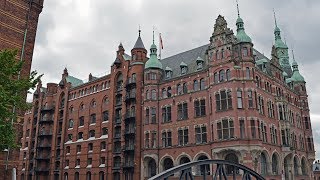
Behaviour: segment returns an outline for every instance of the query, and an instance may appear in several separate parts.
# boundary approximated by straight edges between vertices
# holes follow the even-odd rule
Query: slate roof
[[[140,36],[139,36],[133,48],[133,49],[138,48],[146,49],[145,48],[145,47],[142,40]]]
[[[208,47],[208,44],[201,46],[194,49],[189,50],[172,56],[165,58],[161,60],[162,66],[163,67],[167,67],[171,68],[173,73],[172,78],[173,78],[177,77],[181,75],[180,65],[183,61],[186,65],[187,64],[188,69],[187,74],[198,71],[197,70],[197,66],[196,61],[198,57],[202,57],[200,58],[205,59],[205,53]],[[206,62],[205,62],[203,67],[205,68],[206,66]]]

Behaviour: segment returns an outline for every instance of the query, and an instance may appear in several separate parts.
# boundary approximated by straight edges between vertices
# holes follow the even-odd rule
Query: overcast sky
[[[236,30],[235,23],[237,16],[235,0],[128,0],[45,0],[43,11],[40,16],[33,59],[32,69],[44,74],[43,83],[54,82],[59,83],[64,66],[68,68],[69,74],[82,79],[87,79],[90,72],[94,75],[99,76],[108,73],[115,58],[115,52],[119,43],[122,42],[127,53],[129,54],[137,38],[139,24],[142,31],[141,35],[146,48],[149,49],[152,41],[152,30],[154,25],[156,33],[161,32],[164,46],[161,57],[167,57],[171,55],[203,45],[209,42],[209,38],[212,33],[215,20],[219,14],[225,17],[231,29]],[[320,61],[317,55],[319,51],[320,13],[320,0],[267,0],[263,1],[239,0],[240,14],[245,23],[245,30],[252,39],[255,48],[269,57],[274,38],[273,33],[274,26],[273,7],[276,11],[278,24],[289,48],[294,48],[295,58],[299,65],[300,72],[306,78],[310,105],[314,138],[316,149],[320,151],[320,86],[319,82],[320,72]],[[316,156],[320,159],[320,152]]]

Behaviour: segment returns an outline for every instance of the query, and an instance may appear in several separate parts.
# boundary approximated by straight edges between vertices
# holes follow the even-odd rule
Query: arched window
[[[302,158],[301,163],[301,167],[302,175],[307,175],[307,169],[306,165],[305,158]]]
[[[157,98],[157,94],[155,89],[152,89],[151,92],[151,98],[152,100],[156,100]]]
[[[181,158],[179,162],[180,165],[183,164],[190,162],[190,159],[187,157],[185,156]]]
[[[86,180],[91,180],[91,172],[87,172],[86,175]]]
[[[219,82],[223,82],[225,79],[225,71],[224,70],[220,70],[219,73]]]
[[[173,162],[170,158],[166,158],[163,162],[163,169],[164,171],[169,169],[173,167]]]
[[[123,78],[122,74],[119,74],[117,78],[116,86],[117,90],[118,91],[122,89],[123,83]]]
[[[90,130],[89,132],[89,136],[90,138],[94,138],[95,136],[95,130]]]
[[[104,178],[105,176],[103,171],[100,171],[99,174],[99,180],[104,180]]]
[[[24,174],[21,174],[21,180],[24,180]]]
[[[68,173],[66,173],[68,172],[64,173],[64,180],[68,180]]]
[[[146,99],[149,100],[150,99],[150,95],[149,90],[146,90]]]
[[[194,80],[193,86],[193,90],[196,91],[200,90],[199,89],[199,85],[197,80]]]
[[[214,83],[219,83],[219,76],[217,72],[215,72],[214,75]]]
[[[239,163],[238,157],[233,153],[228,153],[230,154],[226,155],[225,160],[230,161],[235,163]],[[230,165],[226,165],[226,173],[228,174],[232,174],[234,173],[238,174],[239,172],[239,171],[236,167],[236,169],[232,166]],[[233,171],[235,170],[237,171],[235,172]]]
[[[250,68],[248,67],[246,67],[246,79],[250,79]]]
[[[227,69],[226,72],[226,79],[227,81],[231,80],[231,73],[230,69]]]
[[[177,86],[177,94],[179,95],[183,94],[183,91],[182,86],[183,85],[179,84]]]
[[[264,153],[261,153],[260,157],[261,169],[261,173],[262,175],[266,175],[267,173],[267,159]]]
[[[297,157],[294,157],[294,174],[297,175],[299,174],[298,167],[298,162]]]
[[[206,165],[201,165],[197,167],[197,171],[196,174],[199,175],[205,175],[203,174],[209,175],[210,173],[210,165],[208,164],[204,164]],[[208,157],[204,155],[202,155],[197,159],[200,160],[204,160],[208,159]]]
[[[79,172],[76,172],[74,178],[75,180],[79,180]]]
[[[279,167],[278,162],[278,158],[276,154],[273,154],[272,157],[272,174],[277,175],[279,173],[278,168],[279,170],[278,165]]]
[[[187,83],[183,83],[183,93],[188,93]]]
[[[167,92],[165,88],[163,88],[162,91],[162,98],[167,98]]]
[[[201,80],[200,78],[200,90],[204,90],[205,88],[205,81],[203,77]]]
[[[171,97],[172,93],[171,87],[168,87],[167,90],[167,97]]]
[[[148,178],[152,177],[156,175],[156,163],[154,159],[150,159],[148,163],[148,171],[147,169],[148,175],[147,173],[148,177],[147,175]]]

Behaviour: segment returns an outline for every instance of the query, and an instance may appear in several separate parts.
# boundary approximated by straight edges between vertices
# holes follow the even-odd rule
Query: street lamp
[[[6,152],[7,156],[6,157],[6,161],[5,168],[4,179],[7,179],[7,176],[8,164],[9,153],[9,149],[4,149],[3,152]]]

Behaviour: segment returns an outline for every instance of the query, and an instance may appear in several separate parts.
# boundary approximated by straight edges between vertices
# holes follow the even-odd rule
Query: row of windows
[[[101,90],[108,89],[110,88],[110,80],[108,81],[106,81],[100,84],[95,85],[88,87],[90,88],[85,88],[81,90],[77,91],[79,92],[77,93],[78,92],[70,93],[68,98],[69,100],[73,99],[87,95],[97,92]]]
[[[95,114],[91,114],[89,119],[88,124],[92,125],[96,123],[97,117],[96,119],[96,114],[94,113]],[[102,116],[102,121],[105,122],[109,120],[109,111],[104,111],[102,114],[103,118]],[[85,120],[84,116],[80,116],[78,122],[78,126],[80,127],[85,125]],[[75,124],[74,120],[73,119],[69,119],[68,126],[68,128],[73,128]]]
[[[95,108],[97,106],[97,102],[94,100],[92,100],[90,104],[91,109],[92,108]],[[81,103],[79,107],[80,112],[81,111],[85,110],[86,107],[85,104]],[[103,104],[107,105],[109,102],[109,98],[107,97],[106,96],[103,100]],[[69,107],[69,112],[72,113],[75,111],[75,108],[72,106]]]
[[[245,124],[244,119],[239,119],[239,126],[240,130],[239,134],[242,139],[247,137],[246,131],[247,131],[246,127],[251,130],[250,138],[255,139],[259,139],[263,142],[267,143],[269,142],[278,145],[279,143],[278,136],[279,130],[278,132],[273,124],[268,130],[266,123],[262,121],[258,120],[250,120],[250,126]],[[217,139],[222,140],[226,140],[235,138],[235,131],[234,120],[228,119],[224,119],[217,122],[216,130],[217,134]],[[207,130],[206,126],[195,126],[195,143],[207,143]],[[151,132],[145,132],[145,148],[156,148],[157,134],[156,130]],[[282,131],[282,144],[290,146],[297,148],[297,140],[294,134],[291,134],[283,130]],[[177,133],[178,133],[178,145],[183,146],[189,144],[189,130],[186,126],[186,128],[180,128]],[[162,132],[162,147],[168,147],[172,146],[172,133],[171,129],[166,131]],[[307,139],[308,148],[313,151],[313,138]],[[304,139],[300,134],[300,149],[304,149]]]
[[[91,157],[88,157],[87,160],[87,164],[86,162],[87,167],[92,167],[92,163],[93,161]],[[105,157],[100,157],[99,162],[100,166],[103,165],[105,165],[106,161]],[[81,163],[80,159],[76,159],[75,164],[74,168],[75,167],[76,168],[80,168],[80,161]],[[65,162],[65,167],[68,167],[68,169],[70,165],[69,160],[70,159],[66,159]]]
[[[105,151],[106,149],[106,142],[104,141],[103,140],[100,144],[100,149],[101,151]],[[88,152],[92,153],[93,151],[93,143],[88,143]],[[81,153],[82,150],[82,146],[81,145],[77,145],[76,148],[76,152],[77,154]],[[66,155],[69,155],[70,153],[70,146],[67,146],[66,149]]]
[[[89,130],[88,137],[89,138],[95,138],[96,135],[95,130]],[[77,136],[77,140],[81,140],[85,137],[83,137],[83,132],[78,132]],[[104,136],[102,135],[106,135],[108,134],[108,130],[105,126],[104,128],[103,126],[101,135]],[[68,134],[68,141],[72,141],[73,137],[73,134]]]
[[[92,178],[92,174],[90,171],[85,174],[79,174],[79,172],[75,172],[74,176],[74,180],[80,180],[80,176],[83,177],[85,177],[85,180],[91,180]],[[105,177],[105,173],[102,171],[100,171],[99,174],[99,180],[106,180],[104,179],[108,177]],[[63,180],[69,180],[67,171],[65,174],[64,172]],[[95,178],[96,174],[95,175],[94,173],[93,178]],[[23,180],[25,179],[20,179]]]
[[[196,91],[203,90],[206,88],[205,79],[201,78],[203,79],[198,80],[194,80],[193,83],[193,91]],[[176,94],[179,95],[185,94],[189,92],[187,83],[179,83],[176,87]],[[162,91],[159,97],[166,98],[171,97],[173,94],[172,89],[170,86],[166,88],[162,88]],[[157,100],[157,91],[154,89],[150,90],[146,90],[146,99],[149,100],[149,99],[153,100]]]
[[[199,100],[194,101],[194,117],[201,117],[206,115],[206,107],[205,100],[203,99]],[[146,108],[145,120],[145,124],[149,124],[149,123],[153,124],[157,123],[157,118],[156,107],[152,107],[150,108]],[[188,115],[188,103],[184,102],[185,103],[178,104],[177,107],[178,112],[177,115],[177,120],[185,120],[189,118]],[[161,108],[162,116],[162,122],[164,123],[171,122],[172,120],[172,107],[168,105]]]

